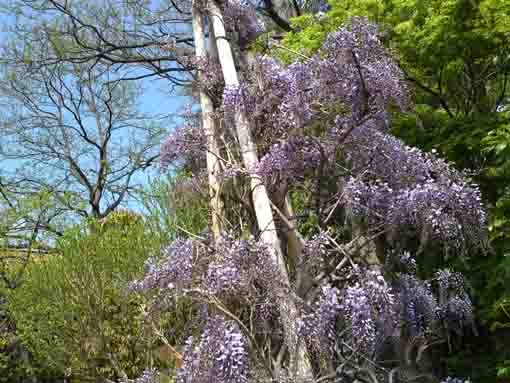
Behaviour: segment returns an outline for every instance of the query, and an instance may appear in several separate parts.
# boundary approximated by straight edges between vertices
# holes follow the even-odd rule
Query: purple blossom
[[[176,383],[189,383],[194,382],[194,377],[200,373],[200,355],[194,348],[194,343],[193,345],[194,337],[189,337],[186,341],[183,351],[182,366],[178,370],[176,376]]]
[[[206,138],[201,127],[196,125],[192,121],[188,121],[184,125],[176,127],[161,146],[160,151],[161,156],[160,161],[162,167],[166,168],[173,165],[174,166],[181,165],[190,167],[193,169],[200,169],[205,166]]]
[[[339,293],[338,289],[328,286],[322,287],[322,293],[319,299],[316,303],[312,312],[302,317],[299,322],[299,334],[308,338],[310,344],[317,348],[330,348],[334,345],[335,339],[335,322],[342,308],[339,302]]]
[[[423,237],[438,239],[459,249],[468,244],[483,246],[486,240],[486,227],[487,217],[482,205],[479,188],[469,183],[462,174],[452,168],[444,161],[436,157],[434,153],[425,153],[416,148],[408,147],[400,140],[381,130],[375,120],[369,120],[353,130],[346,142],[346,157],[356,174],[363,174],[363,178],[350,178],[345,189],[345,198],[355,216],[365,216],[372,223],[384,223],[405,233],[414,234],[408,228],[412,228]]]
[[[428,182],[400,189],[394,189],[387,183],[376,182],[368,183],[352,178],[348,181],[345,191],[346,200],[351,207],[352,214],[365,216],[374,223],[385,223],[395,229],[407,229],[398,231],[402,233],[413,234],[408,228],[414,228],[416,232],[431,238],[439,239],[460,249],[467,243],[471,243],[477,246],[483,246],[486,239],[486,215],[481,204],[479,190],[466,183],[443,184],[431,179]]]
[[[213,98],[213,101],[220,100],[222,96],[224,87],[225,86],[221,67],[219,61],[212,61],[211,59],[203,57],[199,59],[195,58],[194,62],[197,66],[200,73],[200,80],[199,87],[207,93]]]
[[[163,258],[157,263],[151,258],[146,264],[146,273],[144,279],[140,281],[136,281],[132,283],[132,287],[139,289],[150,289],[154,288],[167,289],[173,289],[179,286],[188,286],[192,281],[193,263],[193,242],[190,240],[181,240],[179,239],[163,250]]]
[[[251,296],[257,292],[254,289],[255,284],[260,284],[272,290],[276,293],[279,289],[278,283],[280,280],[277,268],[269,254],[265,245],[251,240],[237,240],[225,235],[217,244],[217,252],[208,266],[206,274],[203,279],[202,283],[203,289],[210,293],[220,297],[225,296],[236,296],[239,298]]]
[[[405,109],[408,103],[407,91],[402,73],[394,61],[388,54],[380,40],[378,27],[362,17],[356,17],[351,19],[348,25],[329,35],[319,53],[320,59],[313,57],[312,62],[317,64],[317,73],[321,86],[316,88],[317,95],[324,101],[331,100],[344,100],[346,105],[350,105],[354,120],[359,120],[367,111],[381,110],[385,108],[392,102],[396,103],[400,108]]]
[[[177,374],[177,383],[207,383],[211,382],[232,383],[244,383],[248,381],[248,354],[246,348],[246,343],[236,322],[226,321],[221,316],[216,316],[210,318],[201,336],[200,342],[197,347],[193,347],[193,339],[191,338],[187,341],[183,357],[183,364]]]
[[[264,26],[258,17],[256,9],[250,1],[228,0],[223,3],[224,22],[229,33],[237,33],[238,44],[242,49],[245,48],[261,34],[264,32]]]
[[[438,310],[439,308],[437,300],[434,295],[430,283],[417,279],[414,275],[405,274],[400,277],[399,285],[400,293],[400,299],[404,321],[407,326],[411,336],[420,336],[425,334],[425,332],[434,326],[438,318]]]
[[[145,369],[141,376],[136,379],[135,379],[134,383],[159,383],[159,374],[157,370],[155,369]]]
[[[438,315],[444,323],[447,329],[452,331],[461,332],[464,327],[474,325],[474,318],[471,300],[465,290],[464,279],[460,273],[455,273],[448,270],[441,270],[436,273],[436,280],[438,285],[439,295],[439,302]]]
[[[328,237],[325,232],[321,231],[310,239],[306,240],[305,241],[302,251],[303,260],[305,261],[315,259],[322,259],[326,254],[326,247],[329,242]]]
[[[363,286],[357,284],[354,286],[348,287],[344,295],[344,300],[342,304],[342,308],[346,313],[351,327],[352,343],[356,349],[369,354],[371,353],[375,345],[376,337],[376,324],[373,315],[373,309],[368,292]]]
[[[247,104],[246,99],[247,99],[246,92],[246,86],[247,85],[243,84],[239,86],[225,86],[223,93],[223,107],[226,112],[230,113],[234,113],[244,106],[245,108]]]
[[[306,138],[300,137],[293,137],[283,142],[273,145],[267,153],[262,157],[256,170],[255,171],[259,176],[266,177],[278,174],[281,174],[280,183],[285,179],[289,181],[300,179],[304,176],[307,170],[315,169],[320,165],[321,159],[321,153],[317,146],[310,143]]]

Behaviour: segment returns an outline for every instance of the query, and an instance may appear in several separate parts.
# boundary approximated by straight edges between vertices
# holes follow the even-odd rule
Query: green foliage
[[[8,309],[16,323],[17,335],[30,353],[33,373],[40,378],[70,376],[73,381],[104,378],[119,379],[123,371],[130,377],[136,376],[145,368],[153,364],[153,349],[158,343],[146,321],[145,307],[148,303],[144,297],[126,290],[128,283],[141,273],[143,263],[147,256],[157,254],[162,244],[159,237],[146,230],[142,219],[134,219],[126,223],[124,217],[111,217],[116,223],[108,226],[92,221],[69,230],[58,242],[58,253],[49,257],[44,262],[33,263],[27,268],[23,285],[8,294]]]
[[[189,174],[181,172],[174,175],[159,178],[153,181],[143,190],[139,191],[139,197],[146,215],[148,218],[146,225],[159,236],[165,237],[169,240],[175,239],[175,236],[186,237],[192,234],[198,234],[204,231],[208,225],[208,202],[204,195],[198,188],[201,185],[196,185],[194,181]]]

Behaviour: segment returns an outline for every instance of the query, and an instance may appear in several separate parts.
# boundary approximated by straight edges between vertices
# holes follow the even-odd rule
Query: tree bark
[[[261,232],[261,240],[269,246],[273,259],[278,266],[283,283],[290,288],[290,283],[280,242],[277,234],[269,197],[263,181],[252,173],[251,177],[252,197],[258,225]],[[291,297],[282,296],[279,303],[281,317],[285,335],[285,341],[289,351],[289,374],[296,382],[307,379],[312,378],[312,368],[304,342],[300,342],[297,331],[298,310]],[[219,58],[226,87],[239,87],[239,81],[230,44],[226,36],[222,12],[215,0],[208,2],[211,22],[218,49]],[[236,131],[244,165],[249,171],[255,169],[259,162],[256,147],[251,135],[250,125],[245,111],[240,107],[235,116]]]
[[[217,176],[220,170],[219,155],[219,148],[215,130],[214,107],[211,98],[200,87],[200,99],[202,115],[202,123],[204,132],[207,138],[207,149],[206,158],[209,188],[211,216],[211,230],[215,239],[219,239],[222,229],[222,220],[224,216],[224,208],[220,193],[220,185]],[[195,53],[198,60],[207,60],[207,52],[205,36],[203,15],[195,2],[193,2],[192,11],[192,22],[195,45]],[[198,74],[199,83],[201,81],[202,75],[199,69]]]

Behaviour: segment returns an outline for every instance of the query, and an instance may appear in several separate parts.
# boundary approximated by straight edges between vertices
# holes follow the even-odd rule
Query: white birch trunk
[[[261,238],[263,242],[269,245],[273,257],[279,268],[283,282],[290,287],[290,283],[280,242],[277,234],[269,197],[263,181],[258,177],[251,175],[252,196],[258,225],[261,232]],[[286,343],[289,350],[290,359],[289,363],[291,376],[295,377],[296,382],[313,377],[310,362],[304,342],[299,340],[297,329],[297,320],[298,312],[293,300],[282,297],[279,306],[285,334]],[[223,18],[221,11],[216,1],[212,0],[208,2],[210,17],[212,25],[226,87],[239,87],[239,81],[230,44],[226,37]],[[255,169],[259,162],[256,147],[251,135],[250,125],[246,114],[241,108],[236,114],[235,121],[237,134],[244,165],[248,170]]]
[[[207,139],[207,149],[206,158],[208,178],[211,216],[212,216],[211,228],[214,238],[218,239],[221,233],[222,227],[222,221],[224,213],[224,208],[220,193],[220,185],[217,176],[220,170],[219,155],[219,148],[215,130],[214,109],[213,102],[205,92],[200,89],[200,99],[202,115],[202,121],[203,129]],[[207,52],[204,28],[204,20],[203,15],[193,1],[192,12],[192,22],[195,46],[195,54],[198,59],[207,59]],[[198,75],[199,82],[201,80],[202,74],[199,70]]]

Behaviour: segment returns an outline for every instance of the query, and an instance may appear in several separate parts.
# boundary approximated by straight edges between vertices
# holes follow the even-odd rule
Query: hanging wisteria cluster
[[[222,2],[222,7],[226,29],[231,35],[236,34],[238,46],[242,49],[245,48],[261,34],[264,32],[264,26],[257,14],[256,9],[249,0],[229,0]]]
[[[252,239],[237,240],[230,235],[217,240],[214,248],[199,241],[179,239],[163,250],[159,259],[149,258],[146,263],[144,279],[131,283],[131,289],[140,290],[158,289],[177,296],[197,293],[202,296],[211,296],[225,300],[243,300],[250,303],[259,296],[259,289],[270,292],[274,295],[281,292],[284,287],[281,283],[277,269],[277,265],[272,262],[268,254],[267,246]],[[260,306],[266,302],[259,302]]]
[[[339,290],[330,286],[323,286],[322,293],[319,299],[314,305],[313,310],[309,313],[302,316],[299,323],[299,331],[302,336],[306,337],[310,346],[316,350],[326,349],[334,346],[336,336],[335,333],[336,328],[335,325],[337,318],[341,311],[342,307],[340,304],[340,294]]]
[[[226,321],[220,316],[213,316],[208,319],[207,324],[197,345],[191,337],[187,340],[184,355],[183,366],[179,371],[176,378],[176,383],[207,383],[211,382],[234,383],[247,383],[249,374],[248,363],[249,359],[246,342],[240,331],[239,327],[234,321]]]
[[[348,180],[344,191],[346,201],[351,207],[352,214],[366,218],[371,224],[382,223],[394,229],[400,237],[413,234],[412,228],[422,236],[441,240],[458,248],[470,243],[479,246],[485,242],[486,213],[482,208],[480,190],[433,153],[424,153],[417,149],[405,145],[398,139],[382,131],[373,123],[366,122],[353,131],[346,141],[348,161],[359,175]]]
[[[197,67],[197,71],[200,75],[200,79],[197,83],[199,89],[207,93],[211,100],[215,103],[221,102],[224,88],[224,81],[221,73],[221,67],[216,58],[202,57],[193,59],[193,64]]]
[[[330,286],[322,287],[322,293],[313,306],[311,312],[302,316],[300,324],[301,333],[313,347],[326,350],[335,346],[338,340],[336,333],[338,329],[336,325],[338,320],[342,319],[346,328],[344,334],[344,340],[350,339],[349,344],[361,355],[372,355],[379,344],[389,337],[394,336],[394,332],[398,327],[398,305],[391,288],[380,273],[374,270],[367,270],[363,272],[359,271],[355,273],[356,282],[352,285],[346,287],[342,292]]]
[[[214,240],[178,240],[165,249],[159,259],[148,262],[145,278],[132,284],[139,290],[158,289],[167,296],[191,298],[202,307],[198,338],[190,337],[183,350],[183,365],[177,377],[179,383],[238,383],[251,381],[251,367],[265,366],[276,383],[289,366],[284,360],[291,359],[283,339],[281,319],[275,304],[283,298],[296,301],[299,333],[306,344],[317,376],[323,376],[340,365],[338,351],[348,349],[350,363],[358,360],[362,369],[367,369],[366,360],[377,361],[387,341],[397,338],[430,340],[435,336],[472,330],[474,321],[470,300],[460,275],[447,270],[440,271],[430,281],[416,277],[418,266],[408,242],[431,240],[459,251],[485,242],[486,217],[477,186],[434,154],[407,146],[389,133],[391,108],[406,109],[410,102],[402,74],[381,42],[378,28],[363,18],[354,18],[344,27],[328,36],[322,48],[315,54],[285,67],[270,57],[256,57],[251,72],[245,73],[240,87],[219,87],[222,91],[222,104],[218,111],[225,129],[222,139],[235,146],[234,134],[227,134],[238,111],[248,113],[260,160],[255,168],[243,169],[240,160],[232,166],[225,166],[225,177],[236,177],[240,174],[254,174],[269,186],[276,184],[299,190],[307,181],[334,180],[324,192],[317,186],[318,199],[332,201],[346,212],[347,219],[340,223],[358,225],[357,236],[376,234],[386,247],[375,265],[368,266],[359,248],[339,244],[323,231],[308,240],[296,235],[299,246],[299,257],[293,260],[289,253],[286,265],[276,265],[268,245],[235,232]],[[193,164],[193,171],[204,167],[205,137],[199,126],[188,124],[174,132],[162,148],[162,162]],[[252,8],[245,4],[225,2],[223,6],[228,32],[237,34],[243,46],[260,33],[261,27]],[[218,86],[217,69],[203,64],[205,90]],[[278,269],[288,268],[292,282],[308,280],[306,292],[284,283]],[[225,150],[225,157],[234,162],[239,153]],[[288,224],[283,231],[288,239],[295,228]],[[340,239],[356,242],[351,234]],[[326,372],[323,358],[328,358]]]
[[[196,119],[196,115],[190,106],[187,106],[180,117],[184,120],[184,123],[175,127],[172,132],[160,147],[160,163],[162,168],[175,167],[180,166],[196,173],[201,171],[205,166],[205,162],[207,146],[206,145],[206,137],[201,126]]]

